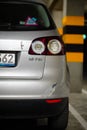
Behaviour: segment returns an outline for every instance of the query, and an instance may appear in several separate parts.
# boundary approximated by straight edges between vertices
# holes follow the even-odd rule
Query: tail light
[[[64,55],[65,53],[64,43],[63,43],[62,39],[58,36],[54,36],[52,37],[44,37],[38,38],[32,41],[30,48],[28,53],[34,55]]]
[[[62,99],[50,99],[46,100],[46,103],[51,104],[55,103],[59,103],[62,102]]]
[[[45,46],[42,41],[39,41],[37,40],[33,42],[32,45],[32,51],[37,54],[42,54],[45,50]]]
[[[47,47],[50,53],[55,54],[61,53],[59,52],[62,50],[62,46],[60,42],[58,40],[54,39],[53,39],[49,41]]]

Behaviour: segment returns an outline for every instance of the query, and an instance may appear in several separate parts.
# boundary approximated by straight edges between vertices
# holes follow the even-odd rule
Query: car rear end
[[[60,114],[65,108],[68,103],[69,89],[69,74],[67,65],[66,60],[66,55],[65,48],[64,44],[52,19],[48,11],[44,5],[40,3],[36,2],[10,1],[8,3],[3,0],[0,4],[0,118],[25,118],[23,117],[31,118],[52,117]]]

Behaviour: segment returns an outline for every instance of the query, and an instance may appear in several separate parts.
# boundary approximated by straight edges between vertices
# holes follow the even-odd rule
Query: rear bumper
[[[62,98],[62,101],[58,103],[47,103],[46,100],[39,99],[39,100],[37,99],[33,100],[35,99],[31,100],[0,100],[0,117],[1,119],[16,118],[44,118],[54,116],[61,114],[64,110],[66,106],[67,104],[68,106],[68,98]]]

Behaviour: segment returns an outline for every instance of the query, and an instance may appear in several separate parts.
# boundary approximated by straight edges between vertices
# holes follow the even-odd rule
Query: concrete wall
[[[59,28],[63,27],[62,26],[63,13],[62,11],[54,10],[53,9],[52,15],[57,27]]]
[[[80,30],[79,28],[77,31],[77,28],[82,26],[83,28],[83,22],[84,24],[83,20],[84,14],[84,0],[63,0],[63,10],[54,10],[52,11],[52,15],[58,28],[62,28],[63,32],[64,39],[63,39],[65,44],[66,44],[67,47],[65,48],[69,47],[67,51],[67,61],[70,73],[71,86],[70,90],[72,91],[70,92],[80,92],[82,91],[83,83],[83,52],[80,52],[79,50],[79,46],[83,48],[83,41],[81,35],[83,34],[80,34],[78,30]],[[76,30],[73,29],[73,28],[70,30],[67,29],[67,26],[72,27],[72,26],[76,27]],[[66,36],[67,32],[67,31],[71,31],[70,33],[74,35],[71,35],[69,33],[68,37]],[[65,17],[66,20],[65,21],[67,22],[63,23]],[[75,40],[72,42],[71,38]],[[73,48],[73,52],[71,51],[73,46],[74,50]],[[81,22],[79,24],[79,21],[83,21]],[[75,45],[77,47],[75,49]],[[76,49],[77,48],[77,51],[76,53]],[[71,45],[71,49],[70,46],[70,44]],[[68,45],[67,43],[68,40]],[[72,18],[72,22],[71,20]],[[78,37],[77,35],[78,33]],[[73,33],[74,31],[74,34]],[[70,48],[70,51],[69,49]]]

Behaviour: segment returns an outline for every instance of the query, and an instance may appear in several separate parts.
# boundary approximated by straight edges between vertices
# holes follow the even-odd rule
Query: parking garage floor
[[[70,112],[69,117],[69,121],[68,125],[67,130],[87,130],[87,94],[79,93],[71,93],[70,96],[70,105],[69,110]]]
[[[68,125],[66,130],[87,130],[87,94],[81,93],[70,93],[70,99],[69,97],[70,102],[69,107],[69,120]],[[2,125],[2,129],[1,127],[0,130],[5,130],[9,129],[13,130],[17,130],[22,129],[27,130],[31,129],[30,130],[34,128],[34,129],[45,130],[43,129],[47,130],[48,129],[47,127],[47,123],[46,118],[43,122],[43,120],[39,120],[37,124],[34,121],[30,120],[22,120],[22,122],[19,121],[21,120],[17,120],[11,121],[13,120],[4,122],[4,125],[0,123],[0,128]]]

